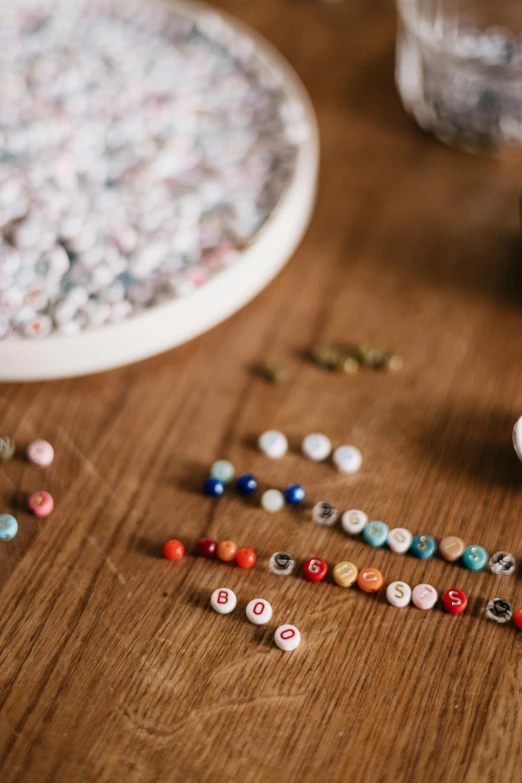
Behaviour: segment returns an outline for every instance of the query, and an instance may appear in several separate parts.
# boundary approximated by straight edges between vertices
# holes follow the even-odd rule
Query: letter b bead
[[[218,588],[211,594],[211,607],[218,613],[223,614],[227,614],[231,612],[236,608],[237,600],[235,593],[230,588]]]

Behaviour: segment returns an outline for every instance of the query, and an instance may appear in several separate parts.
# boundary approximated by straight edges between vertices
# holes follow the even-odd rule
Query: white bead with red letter
[[[218,588],[211,594],[211,607],[218,613],[223,614],[227,614],[231,612],[236,608],[237,600],[235,593],[230,588]]]
[[[272,617],[272,608],[269,602],[264,599],[256,598],[249,602],[246,608],[246,616],[250,623],[257,625],[263,625],[269,622]]]
[[[293,625],[286,624],[278,627],[274,635],[274,641],[279,648],[285,651],[291,651],[296,649],[300,645],[301,637],[299,630]]]

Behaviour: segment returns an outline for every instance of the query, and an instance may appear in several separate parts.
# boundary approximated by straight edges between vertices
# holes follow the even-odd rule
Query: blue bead
[[[484,548],[478,545],[469,545],[464,551],[462,555],[462,562],[465,567],[473,571],[479,571],[484,569],[488,561],[488,553]]]
[[[368,523],[367,523],[363,529],[363,537],[366,542],[372,546],[377,547],[382,547],[386,542],[388,537],[389,529],[385,523],[378,521],[373,521]]]
[[[244,494],[249,494],[253,492],[257,489],[258,483],[256,478],[251,474],[246,473],[239,476],[236,483],[236,487],[238,491]]]
[[[203,489],[205,494],[209,496],[216,497],[223,495],[224,491],[224,485],[222,481],[218,479],[212,477],[207,479],[204,483]]]
[[[422,559],[427,559],[433,557],[437,549],[436,541],[430,536],[426,534],[422,534],[420,535],[416,535],[413,539],[410,549],[411,554],[416,557]]]
[[[287,503],[292,504],[299,504],[304,500],[305,496],[305,492],[304,488],[300,485],[296,484],[292,484],[287,487],[284,493],[285,499]]]
[[[18,529],[18,524],[16,519],[12,515],[8,514],[0,514],[0,540],[7,541],[13,539],[17,535]]]

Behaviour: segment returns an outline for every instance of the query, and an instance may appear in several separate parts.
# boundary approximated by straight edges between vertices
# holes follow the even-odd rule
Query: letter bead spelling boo
[[[230,588],[217,588],[212,594],[210,599],[212,608],[219,614],[227,614],[232,612],[236,608],[237,600],[235,593]]]

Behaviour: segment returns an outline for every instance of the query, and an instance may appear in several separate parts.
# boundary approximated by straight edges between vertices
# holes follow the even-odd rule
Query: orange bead
[[[232,541],[226,540],[219,543],[217,549],[217,554],[219,559],[226,562],[232,561],[235,557],[238,550],[237,545]]]
[[[373,567],[361,569],[358,575],[357,580],[358,587],[363,591],[369,593],[377,592],[383,586],[383,577],[380,571]]]
[[[522,629],[522,609],[517,609],[519,610],[516,610],[513,616],[513,620],[517,628]]]
[[[236,564],[242,568],[250,568],[254,566],[256,562],[256,554],[254,550],[250,548],[246,547],[237,551],[236,558]]]
[[[181,559],[184,555],[184,546],[182,542],[175,539],[173,539],[168,541],[164,544],[163,551],[165,557],[170,560],[175,561]]]

